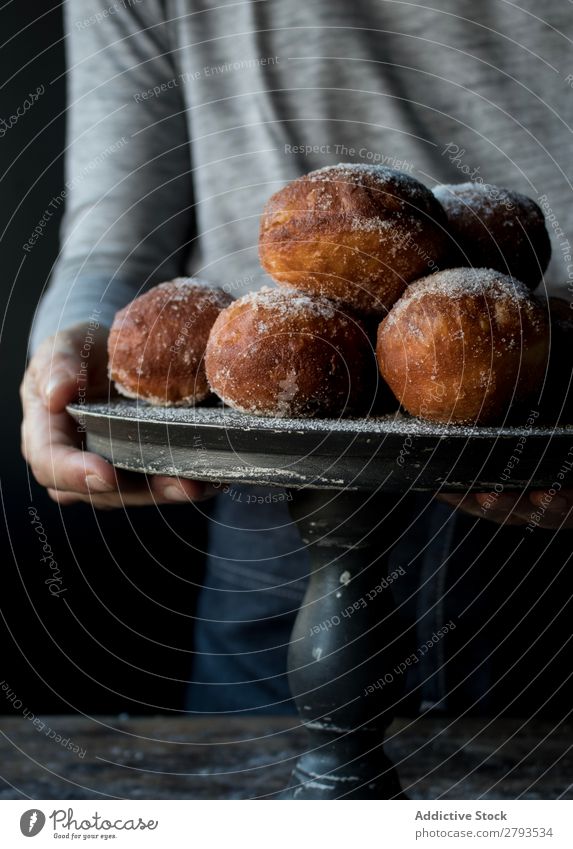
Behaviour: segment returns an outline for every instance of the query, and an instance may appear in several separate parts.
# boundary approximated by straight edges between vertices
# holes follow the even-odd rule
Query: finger
[[[157,499],[163,502],[178,502],[183,503],[198,500],[202,500],[211,496],[208,486],[205,482],[197,481],[176,477],[158,476],[149,477],[151,491]]]
[[[129,493],[117,491],[105,494],[95,492],[86,494],[68,492],[51,489],[47,490],[53,501],[62,506],[67,506],[80,503],[88,504],[96,509],[112,509],[135,506],[148,506],[159,503],[151,493],[149,489],[142,486],[139,490]]]
[[[87,503],[98,495],[118,495],[115,499],[107,498],[96,506],[132,506],[197,500],[207,496],[205,483],[161,476],[147,478],[145,475],[118,471],[102,457],[78,449],[79,435],[75,424],[67,413],[50,414],[35,394],[26,401],[27,412],[23,428],[23,452],[28,460],[39,483],[62,494],[83,495]],[[73,503],[72,498],[62,498],[57,501],[62,504]]]
[[[48,410],[55,413],[64,411],[67,404],[71,403],[76,398],[78,391],[78,381],[72,362],[66,363],[63,359],[59,358],[57,363],[45,371],[44,375],[39,380],[39,391],[43,401]]]
[[[67,506],[73,504],[78,503],[82,500],[83,496],[75,493],[60,491],[48,488],[47,492],[50,498],[55,502],[63,506]]]
[[[482,513],[479,518],[492,522],[498,525],[511,526],[524,526],[528,521],[522,516],[515,513],[509,513],[502,511],[491,510],[486,513]]]
[[[472,492],[468,492],[466,493],[441,493],[436,496],[437,500],[447,504],[457,509],[461,509],[467,512],[481,511],[481,506],[476,499],[476,494]]]
[[[529,493],[530,510],[528,520],[545,529],[568,528],[573,527],[573,492],[566,490],[553,494],[547,491],[534,490]]]
[[[486,519],[495,523],[516,526],[525,524],[527,520],[527,505],[520,506],[521,494],[504,494],[496,495],[493,499],[491,493],[474,493],[464,494],[446,493],[438,496],[438,499],[467,514],[482,519]]]
[[[484,511],[493,510],[504,513],[526,513],[529,507],[529,504],[526,493],[519,492],[511,493],[475,493],[475,499],[478,504]]]
[[[92,496],[73,493],[62,492],[57,490],[47,489],[51,499],[59,505],[64,507],[82,503],[90,504],[93,508],[103,510],[110,510],[122,506],[117,492],[114,497],[115,499],[100,495]]]
[[[466,498],[466,494],[450,493],[439,493],[436,497],[437,500],[441,502],[446,503],[454,507],[456,507]]]
[[[529,494],[529,500],[532,506],[537,509],[542,508],[547,512],[552,512],[560,515],[565,513],[569,510],[573,503],[573,498],[568,498],[566,494],[552,494],[546,491],[533,490]]]
[[[477,503],[473,494],[444,493],[437,496],[437,500],[447,504],[456,510],[460,510],[464,513],[478,517],[482,517],[482,509]]]
[[[176,477],[156,475],[147,475],[116,470],[118,482],[118,489],[126,505],[149,503],[163,504],[174,503],[187,503],[204,500],[213,496],[216,492],[211,485],[205,482]]]
[[[573,515],[570,521],[563,522],[570,512],[573,505],[573,493],[550,497],[549,493],[541,491],[525,491],[521,493],[496,495],[493,500],[491,494],[476,494],[476,498],[482,505],[484,509],[484,517],[496,522],[514,525],[525,525],[534,521],[540,528],[553,529],[573,525]]]
[[[114,468],[102,458],[92,453],[79,450],[80,436],[74,423],[67,413],[50,414],[39,396],[28,387],[25,391],[24,405],[25,413],[22,431],[22,445],[23,453],[39,483],[48,488],[87,494],[90,490],[111,491],[117,488]]]
[[[108,509],[155,505],[156,506],[183,502],[178,496],[176,499],[166,492],[167,487],[155,492],[150,484],[152,479],[142,475],[133,475],[138,479],[136,483],[128,479],[127,483],[120,481],[118,491],[106,493],[91,492],[87,494],[65,492],[49,489],[50,497],[57,503],[63,506],[79,503],[89,504],[96,509]],[[192,496],[186,493],[185,501],[189,503],[198,500],[202,500],[200,485],[196,487],[191,486]],[[193,480],[185,483],[193,484]]]
[[[88,333],[94,333],[81,326],[50,338],[41,345],[30,364],[30,374],[44,403],[51,412],[62,412],[66,405],[76,397],[80,387],[86,390],[90,388],[90,394],[103,392],[107,389],[105,334],[101,332],[97,340],[91,334],[89,346],[87,343]]]
[[[70,401],[76,396],[78,389],[78,356],[74,354],[59,336],[51,340],[46,340],[30,363],[29,372],[29,380],[35,384],[35,388],[46,407],[53,412],[61,412]]]
[[[498,524],[503,524],[515,526],[527,524],[530,507],[526,492],[502,493],[489,493],[476,493],[476,500],[482,510],[482,517],[491,520]]]

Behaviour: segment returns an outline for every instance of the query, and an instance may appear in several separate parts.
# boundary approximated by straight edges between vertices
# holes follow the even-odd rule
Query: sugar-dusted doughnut
[[[238,410],[256,415],[291,417],[337,416],[347,413],[366,410],[373,401],[376,381],[376,368],[374,352],[365,327],[360,320],[341,311],[338,305],[325,298],[282,289],[265,288],[235,301],[220,314],[212,329],[206,351],[206,372],[212,390],[228,405]]]
[[[551,246],[542,211],[536,202],[524,195],[501,187],[483,183],[463,183],[437,186],[432,190],[446,212],[451,239],[450,252],[450,264],[457,266],[487,267],[515,277],[533,289],[537,286],[549,262],[551,254]]]
[[[412,415],[439,422],[492,424],[502,420],[512,404],[520,402],[538,390],[545,374],[549,345],[548,323],[545,312],[523,283],[493,270],[460,268],[442,271],[411,284],[379,326],[377,342],[377,358],[381,374],[405,409]]]
[[[383,316],[411,281],[437,269],[446,249],[445,214],[430,190],[410,175],[387,167],[359,164],[341,164],[314,171],[290,183],[271,197],[265,207],[261,220],[259,250],[262,266],[276,282],[314,294],[319,294],[338,300],[349,308],[365,314]]]
[[[192,405],[206,399],[209,391],[204,365],[204,355],[209,333],[218,315],[233,300],[229,294],[192,278],[178,278],[158,285],[135,299],[116,314],[108,339],[109,375],[119,392],[127,397],[143,399],[152,404],[168,406]]]

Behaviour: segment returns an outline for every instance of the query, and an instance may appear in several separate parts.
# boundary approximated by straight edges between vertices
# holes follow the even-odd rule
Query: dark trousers
[[[398,711],[406,715],[430,710],[450,714],[565,715],[573,706],[573,577],[572,570],[573,534],[500,526],[459,513],[422,495],[411,496],[411,508],[418,519],[412,532],[392,551],[391,569],[400,569],[400,577],[391,585],[404,627],[404,658],[414,654],[419,657],[404,676],[405,696]],[[305,591],[308,574],[308,557],[289,518],[287,496],[283,491],[234,486],[216,499],[211,518],[209,552],[205,580],[197,608],[195,652],[187,708],[198,713],[255,712],[281,714],[294,712],[286,677],[287,647],[293,623]],[[456,626],[422,655],[418,650],[449,621]]]

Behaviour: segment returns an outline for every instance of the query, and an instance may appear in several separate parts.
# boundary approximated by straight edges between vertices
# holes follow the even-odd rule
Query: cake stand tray
[[[152,407],[136,401],[114,399],[107,402],[69,405],[68,409],[86,435],[87,448],[101,455],[120,468],[152,474],[172,475],[202,480],[300,488],[393,492],[449,490],[489,490],[502,484],[504,490],[551,486],[564,462],[573,460],[573,425],[554,427],[531,426],[515,427],[466,427],[431,424],[399,414],[361,419],[273,419],[242,414],[224,407],[170,408]]]

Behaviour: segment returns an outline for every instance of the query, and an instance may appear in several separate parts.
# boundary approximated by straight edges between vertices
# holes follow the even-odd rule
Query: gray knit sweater
[[[428,184],[484,178],[540,198],[551,225],[554,254],[547,281],[573,291],[573,206],[571,199],[573,100],[573,7],[564,0],[478,0],[436,0],[416,3],[391,0],[109,0],[68,0],[65,7],[69,86],[65,202],[60,254],[34,327],[33,343],[72,323],[89,320],[95,309],[100,322],[109,323],[116,309],[153,283],[181,274],[195,274],[238,295],[268,282],[257,261],[258,218],[266,198],[289,180],[309,170],[341,161],[379,162],[404,169]]]

